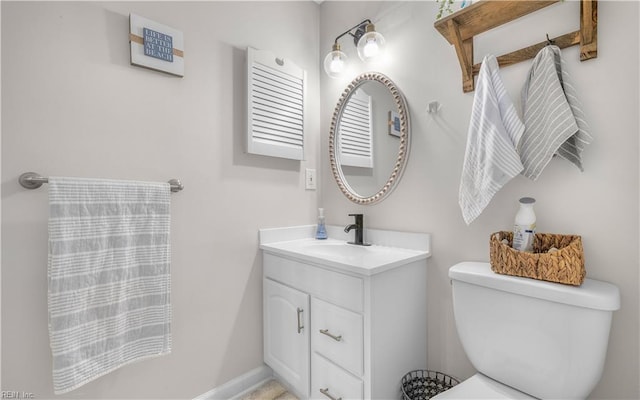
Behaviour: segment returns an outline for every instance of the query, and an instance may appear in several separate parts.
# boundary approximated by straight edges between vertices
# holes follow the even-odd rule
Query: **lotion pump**
[[[327,239],[327,234],[325,224],[324,209],[319,207],[318,212],[318,218],[316,234],[316,239],[320,240]]]
[[[533,250],[533,244],[536,226],[536,218],[533,206],[535,203],[535,199],[530,197],[524,197],[519,200],[520,204],[520,207],[516,215],[513,234],[513,248],[519,251],[532,252]]]

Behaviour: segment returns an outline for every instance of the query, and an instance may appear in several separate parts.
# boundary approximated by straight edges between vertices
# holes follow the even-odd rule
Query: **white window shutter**
[[[306,72],[291,61],[278,58],[271,52],[258,50],[249,47],[247,53],[248,65],[248,114],[247,153],[299,160],[304,160],[304,106],[306,83]]]
[[[340,163],[345,166],[349,166],[369,168],[373,167],[372,125],[371,96],[367,95],[364,91],[359,89],[351,95],[344,107],[339,126],[339,149]]]

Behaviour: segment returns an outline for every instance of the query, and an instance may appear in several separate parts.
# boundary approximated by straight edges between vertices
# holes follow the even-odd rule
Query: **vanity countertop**
[[[264,252],[298,260],[302,262],[316,264],[336,271],[352,273],[365,276],[371,276],[416,261],[430,257],[430,235],[422,233],[411,233],[376,230],[365,230],[366,238],[373,244],[369,246],[360,246],[347,244],[348,236],[339,234],[343,229],[336,227],[327,227],[330,238],[325,240],[317,240],[313,238],[314,226],[305,226],[301,227],[281,228],[260,230],[260,247]]]

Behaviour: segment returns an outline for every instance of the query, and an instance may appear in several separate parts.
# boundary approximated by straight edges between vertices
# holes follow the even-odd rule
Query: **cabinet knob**
[[[331,400],[342,400],[342,397],[339,397],[337,398],[333,396],[329,393],[329,389],[328,388],[322,389],[323,388],[319,389],[320,392]]]
[[[342,340],[342,336],[340,335],[337,336],[332,334],[327,330],[329,329],[320,329],[319,332],[333,339],[338,342]]]

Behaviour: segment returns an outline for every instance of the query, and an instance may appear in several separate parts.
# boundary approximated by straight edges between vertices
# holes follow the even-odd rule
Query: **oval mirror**
[[[331,121],[329,145],[331,170],[342,193],[352,201],[359,204],[372,204],[385,198],[399,182],[408,158],[410,146],[410,133],[408,108],[404,96],[391,79],[380,73],[367,72],[358,76],[349,84],[342,94],[337,104]]]

